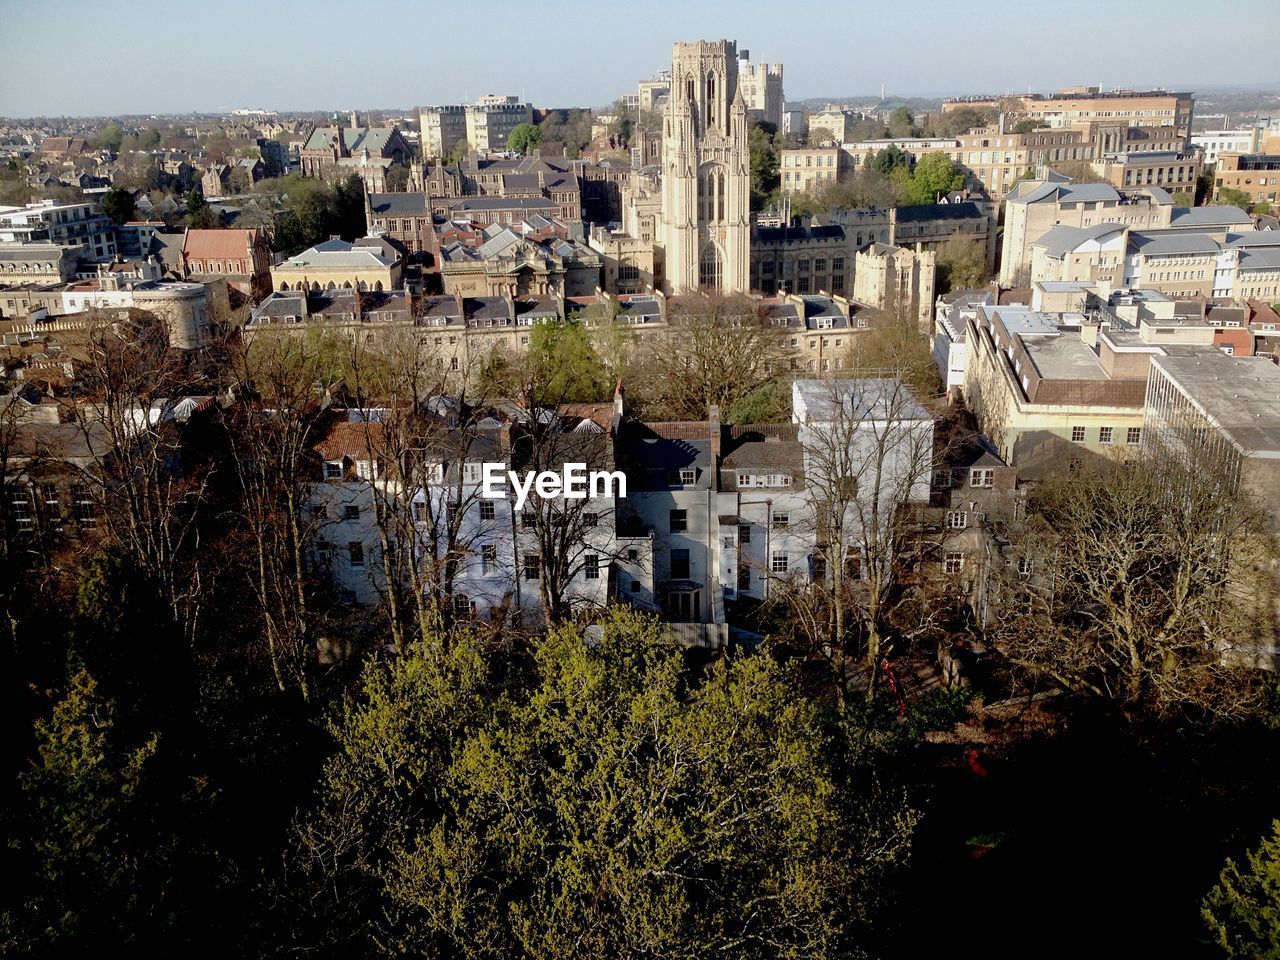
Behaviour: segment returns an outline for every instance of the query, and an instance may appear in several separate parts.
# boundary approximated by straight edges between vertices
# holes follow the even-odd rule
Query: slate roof
[[[1091,240],[1098,241],[1112,234],[1121,233],[1125,228],[1123,224],[1109,223],[1102,223],[1084,227],[1075,227],[1064,225],[1055,226],[1040,237],[1034,244],[1044,247],[1049,256],[1059,258],[1076,249],[1083,243]]]
[[[927,204],[898,207],[896,211],[896,219],[898,223],[919,222],[937,220],[980,219],[985,216],[974,201],[961,201],[942,204]]]
[[[1234,206],[1205,206],[1203,207],[1181,207],[1173,209],[1171,226],[1180,227],[1211,226],[1237,226],[1252,227],[1251,218],[1242,210]]]
[[[376,215],[419,216],[426,216],[430,214],[429,199],[428,194],[421,192],[408,192],[404,193],[378,193],[370,194],[370,204],[372,212]]]
[[[1129,243],[1130,248],[1147,256],[1185,255],[1213,253],[1219,250],[1221,245],[1208,235],[1189,232],[1131,232]]]

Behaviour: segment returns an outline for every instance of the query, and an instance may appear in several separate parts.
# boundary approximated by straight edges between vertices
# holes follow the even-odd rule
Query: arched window
[[[368,287],[366,282],[361,279],[358,283],[357,289],[362,292],[367,291]]]
[[[348,290],[352,289],[352,285],[350,281],[345,281],[343,285],[343,289],[347,289]]]
[[[383,291],[383,285],[380,280],[375,282],[374,289],[375,292],[379,292]]]
[[[326,286],[326,290],[332,290],[336,289],[336,285],[334,281],[329,281]]]
[[[723,173],[717,174],[717,207],[716,220],[722,222],[725,220],[725,177]]]
[[[282,281],[279,290],[288,292],[289,288],[289,285],[287,281]]]
[[[314,291],[319,292],[321,288],[318,281],[312,281],[311,288]]]
[[[714,243],[707,242],[701,252],[699,263],[699,285],[700,289],[716,291],[720,290],[722,281],[722,263],[719,252]]]

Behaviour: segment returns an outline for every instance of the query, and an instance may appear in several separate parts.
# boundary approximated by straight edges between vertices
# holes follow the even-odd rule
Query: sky
[[[755,61],[782,62],[787,100],[877,93],[883,83],[890,95],[917,96],[1045,90],[1080,84],[1188,89],[1215,84],[1280,84],[1280,68],[1272,58],[1246,53],[1275,47],[1280,35],[1277,0],[1153,0],[1157,4],[1095,0],[1023,2],[1000,0],[899,0],[895,3],[841,0],[636,0],[556,0],[550,4],[510,0],[308,0],[229,0],[192,4],[147,0],[0,0],[0,117],[122,115],[258,108],[274,110],[352,109],[456,103],[490,92],[521,95],[538,107],[602,106],[668,65],[673,40],[733,38]]]

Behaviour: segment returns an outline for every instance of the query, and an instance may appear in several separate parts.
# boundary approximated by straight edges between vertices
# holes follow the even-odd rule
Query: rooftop
[[[1153,357],[1152,364],[1166,373],[1213,424],[1225,434],[1245,456],[1280,460],[1280,368],[1264,357],[1228,356],[1216,350],[1178,352],[1174,355]]]

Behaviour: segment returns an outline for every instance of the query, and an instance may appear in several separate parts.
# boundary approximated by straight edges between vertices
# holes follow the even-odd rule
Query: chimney
[[[708,414],[711,452],[714,460],[712,467],[713,471],[718,469],[718,463],[721,453],[721,429],[720,408],[718,404],[711,404]]]
[[[625,405],[624,388],[622,380],[618,379],[616,383],[615,391],[613,399],[613,416],[620,419],[625,415]]]

